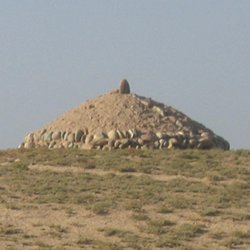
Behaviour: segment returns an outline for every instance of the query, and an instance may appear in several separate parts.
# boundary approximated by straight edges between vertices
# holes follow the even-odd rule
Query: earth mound
[[[83,103],[79,106],[67,112],[44,127],[34,132],[30,133],[25,137],[24,142],[18,147],[25,148],[47,147],[50,148],[71,148],[94,149],[110,150],[120,148],[152,148],[156,149],[167,148],[179,148],[183,149],[190,148],[204,149],[219,148],[227,150],[231,147],[228,142],[200,123],[193,120],[181,112],[172,107],[145,97],[130,93],[130,87],[125,79],[121,81],[120,90],[115,90]]]

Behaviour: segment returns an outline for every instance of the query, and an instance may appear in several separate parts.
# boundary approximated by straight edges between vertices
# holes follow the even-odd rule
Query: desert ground
[[[250,249],[250,150],[223,151],[219,150],[139,150],[133,149],[115,150],[108,152],[93,150],[87,151],[75,149],[44,149],[18,150],[0,150],[0,249],[98,249],[103,250],[144,249]]]

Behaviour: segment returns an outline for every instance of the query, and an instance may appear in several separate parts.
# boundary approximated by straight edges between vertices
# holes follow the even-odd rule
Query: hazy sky
[[[232,148],[250,148],[250,0],[244,0],[125,0],[0,0],[0,148],[16,147],[22,140],[25,134],[39,128],[84,101],[98,96],[119,86],[120,79],[128,78],[132,92],[157,100],[178,109],[206,126],[229,141]]]

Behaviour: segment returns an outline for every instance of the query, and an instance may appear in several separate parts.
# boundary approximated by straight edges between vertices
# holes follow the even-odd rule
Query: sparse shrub
[[[236,238],[245,239],[250,239],[250,230],[245,232],[243,231],[236,231],[232,233],[232,236]]]
[[[93,242],[93,240],[88,238],[80,238],[77,242],[77,244],[82,245],[91,245]]]
[[[108,228],[104,230],[106,231],[105,232],[104,235],[110,237],[111,236],[118,235],[122,232],[118,229],[114,228]]]
[[[54,225],[50,225],[50,227],[53,231],[54,230],[59,233],[67,233],[68,232],[67,228],[64,227],[60,225],[56,225],[52,224]]]
[[[176,209],[183,209],[192,208],[193,206],[191,199],[188,199],[184,196],[176,196],[178,195],[170,197],[167,201],[170,206]]]
[[[14,169],[14,170],[21,171],[28,171],[29,170],[28,165],[28,163],[22,162],[15,162],[11,164],[11,167],[15,168]]]
[[[180,247],[181,245],[180,240],[171,234],[165,234],[161,236],[160,236],[159,240],[156,242],[156,246],[160,248],[168,249]]]
[[[85,163],[83,167],[85,169],[95,169],[96,167],[95,163],[93,162],[87,162],[89,163]]]
[[[162,206],[159,210],[158,208],[158,213],[166,214],[171,213],[175,212],[174,211],[174,209],[170,207],[165,205],[166,206]]]
[[[127,173],[132,172],[136,172],[136,169],[133,167],[127,166],[129,167],[123,167],[119,170],[122,172],[126,172],[124,173],[129,172]]]
[[[97,202],[99,203],[95,203],[92,208],[92,211],[97,215],[104,215],[108,214],[109,210],[112,206],[112,204],[107,202]]]
[[[23,232],[22,230],[18,228],[9,227],[5,229],[2,229],[0,232],[0,234],[11,235],[21,234]]]
[[[224,241],[224,246],[230,249],[237,249],[239,245],[243,245],[244,243],[244,241],[240,238],[236,238],[232,237],[232,238],[225,240]]]
[[[149,216],[147,214],[143,213],[137,213],[133,215],[133,218],[136,220],[141,221],[145,221],[149,220]]]
[[[196,237],[204,233],[205,231],[203,226],[201,225],[185,223],[179,226],[175,229],[174,234],[175,234],[177,238],[184,240],[190,240],[191,238]]]
[[[206,207],[208,208],[204,208],[201,212],[201,215],[204,216],[218,216],[221,212],[218,210],[212,207]]]
[[[147,231],[148,233],[152,233],[158,235],[160,235],[168,232],[169,231],[169,227],[173,226],[175,223],[171,221],[163,219],[162,220],[158,219],[159,220],[154,220],[149,222],[148,224]]]
[[[175,223],[169,220],[163,219],[164,218],[160,219],[154,220],[150,222],[150,225],[163,227],[167,226],[171,226],[175,225]]]
[[[142,206],[144,205],[139,201],[131,201],[127,202],[124,206],[124,208],[131,211],[138,212],[138,213],[143,212]]]

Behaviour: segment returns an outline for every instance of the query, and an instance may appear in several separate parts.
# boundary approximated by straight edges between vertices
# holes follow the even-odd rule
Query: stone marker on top
[[[128,81],[125,79],[124,79],[120,81],[120,85],[119,92],[121,94],[130,94],[130,87]]]

